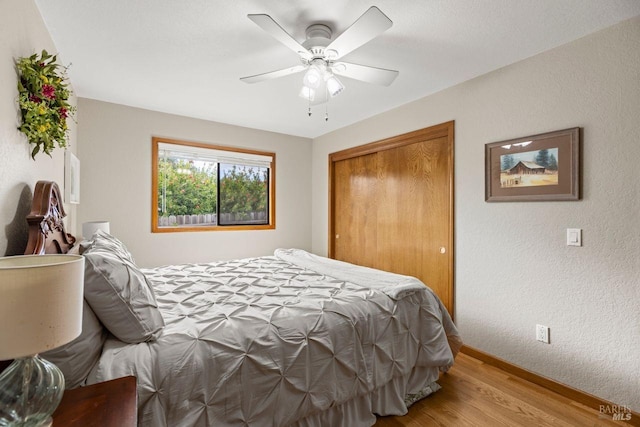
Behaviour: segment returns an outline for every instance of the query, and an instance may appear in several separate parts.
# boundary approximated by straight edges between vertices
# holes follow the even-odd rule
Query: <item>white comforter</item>
[[[454,361],[446,336],[457,340],[457,332],[448,314],[431,290],[415,279],[341,263],[294,250],[277,250],[275,256],[202,264],[189,264],[142,270],[153,285],[166,326],[158,341],[132,345],[108,338],[100,361],[88,379],[91,383],[134,374],[138,379],[139,426],[212,426],[371,425],[375,420],[371,412],[403,414],[407,409],[402,399],[425,395],[437,389],[438,370],[447,370]]]

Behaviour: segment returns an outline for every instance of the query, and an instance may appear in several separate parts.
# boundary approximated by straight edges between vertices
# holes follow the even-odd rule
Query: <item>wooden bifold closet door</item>
[[[330,229],[329,256],[336,259],[401,274],[416,276],[434,290],[444,303],[449,313],[453,314],[453,121],[443,124],[331,154],[329,159],[330,191]]]

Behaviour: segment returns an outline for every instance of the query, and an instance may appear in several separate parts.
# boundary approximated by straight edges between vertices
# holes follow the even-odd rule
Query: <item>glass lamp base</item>
[[[17,359],[0,375],[0,427],[8,426],[33,427],[46,427],[51,425],[51,415],[59,404],[64,392],[64,377],[61,371],[53,364],[37,356]]]

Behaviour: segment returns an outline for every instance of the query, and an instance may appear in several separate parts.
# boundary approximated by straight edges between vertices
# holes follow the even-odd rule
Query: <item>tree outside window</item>
[[[274,219],[275,208],[273,201],[275,154],[248,150],[238,150],[225,147],[153,138],[153,199],[152,232],[177,231],[190,231],[275,228]]]

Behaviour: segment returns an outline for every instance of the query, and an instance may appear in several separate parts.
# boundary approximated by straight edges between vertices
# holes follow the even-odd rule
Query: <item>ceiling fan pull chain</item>
[[[328,122],[329,118],[328,110],[329,98],[328,88],[326,88],[326,98],[327,100],[325,104],[325,121]]]

